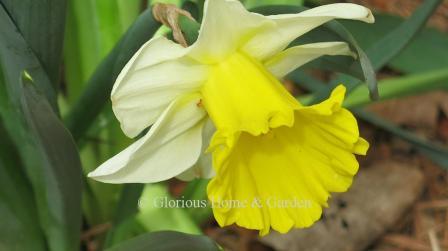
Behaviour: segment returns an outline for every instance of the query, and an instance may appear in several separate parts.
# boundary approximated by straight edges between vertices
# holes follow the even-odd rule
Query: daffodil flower
[[[234,224],[251,229],[257,229],[263,235],[273,229],[283,233],[293,228],[307,227],[320,218],[331,192],[346,192],[359,167],[354,154],[365,154],[369,144],[360,137],[356,120],[349,111],[341,107],[345,92],[344,86],[338,86],[327,101],[311,106],[303,106],[284,88],[279,79],[300,66],[322,55],[354,55],[345,42],[324,42],[287,47],[293,40],[316,27],[336,18],[358,20],[371,23],[374,19],[369,9],[353,4],[334,4],[322,6],[295,14],[265,16],[247,11],[238,0],[207,0],[204,7],[204,15],[197,41],[189,47],[185,48],[163,37],[151,38],[130,60],[117,79],[111,94],[113,110],[126,136],[135,137],[151,125],[149,131],[134,143],[89,174],[95,180],[110,183],[149,183],[162,181],[173,177],[188,180],[198,177],[212,178],[207,189],[209,200],[219,205],[229,201],[247,202],[242,206],[214,206],[213,213],[220,226]],[[277,201],[300,201],[299,206]]]

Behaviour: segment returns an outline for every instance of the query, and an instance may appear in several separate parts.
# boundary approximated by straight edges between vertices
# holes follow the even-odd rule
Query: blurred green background
[[[210,209],[156,208],[150,203],[145,202],[157,197],[188,199],[206,199],[205,190],[208,180],[196,180],[188,184],[172,181],[149,185],[136,184],[116,185],[103,184],[86,178],[86,174],[130,144],[132,140],[125,137],[111,109],[109,94],[116,77],[124,65],[140,46],[154,35],[171,32],[152,17],[150,7],[155,2],[171,3],[189,10],[199,22],[203,1],[88,0],[0,0],[0,224],[0,250],[53,250],[218,250],[217,246],[209,238],[198,236],[204,234],[202,226],[213,221]],[[300,90],[299,101],[309,104],[322,100],[336,84],[343,82],[351,91],[345,104],[361,119],[411,143],[417,150],[443,167],[448,168],[448,151],[445,146],[419,137],[413,133],[364,110],[363,106],[373,102],[368,93],[376,88],[375,72],[386,68],[399,74],[381,79],[378,84],[380,101],[435,90],[446,90],[448,86],[448,33],[425,27],[426,21],[442,1],[426,0],[407,19],[386,13],[376,13],[376,24],[369,26],[359,22],[333,22],[306,35],[294,43],[315,41],[347,41],[360,56],[358,60],[323,57],[290,74],[288,78]],[[243,3],[250,9],[264,14],[293,13],[308,7],[339,1],[247,0]],[[308,69],[316,69],[321,72],[336,72],[327,82],[315,77]],[[181,27],[185,30],[198,24],[185,22]],[[167,242],[175,242],[171,248],[157,246]],[[157,232],[170,229],[177,232]],[[154,249],[140,249],[145,245]],[[203,249],[194,249],[197,244]],[[183,235],[179,232],[197,235]]]

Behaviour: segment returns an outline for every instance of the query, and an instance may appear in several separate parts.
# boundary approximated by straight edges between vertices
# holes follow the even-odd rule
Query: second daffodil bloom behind
[[[103,164],[88,176],[100,181],[111,183],[148,183],[162,181],[173,177],[188,180],[198,177],[212,178],[207,189],[209,199],[216,205],[227,204],[220,202],[239,201],[241,206],[213,206],[214,216],[221,226],[236,224],[246,228],[259,230],[262,235],[267,234],[271,228],[280,232],[286,232],[293,228],[307,227],[320,218],[323,206],[327,205],[330,192],[346,192],[359,167],[354,154],[365,154],[369,144],[360,137],[356,120],[349,111],[341,107],[346,89],[341,85],[334,90],[329,99],[319,104],[307,107],[302,105],[286,91],[279,79],[300,66],[322,55],[354,55],[345,42],[326,42],[309,44],[286,48],[293,40],[314,28],[336,18],[358,20],[371,23],[374,19],[370,11],[362,6],[351,4],[337,4],[325,5],[296,14],[265,16],[249,12],[237,0],[207,0],[204,7],[204,16],[197,41],[187,49],[163,37],[153,38],[140,49],[125,67],[116,81],[111,95],[114,112],[127,136],[135,137],[151,125],[149,131],[129,147]],[[279,201],[302,202],[298,204],[279,205]]]

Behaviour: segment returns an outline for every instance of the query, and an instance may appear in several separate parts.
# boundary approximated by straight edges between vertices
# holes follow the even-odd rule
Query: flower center
[[[283,86],[266,68],[262,63],[240,52],[236,52],[221,62],[212,66],[211,72],[207,82],[203,86],[201,90],[203,101],[202,103],[216,126],[218,135],[225,138],[232,136],[238,132],[246,132],[255,136],[267,133],[270,128],[275,128],[281,126],[292,126],[294,122],[294,109],[298,108],[300,105],[287,91]]]

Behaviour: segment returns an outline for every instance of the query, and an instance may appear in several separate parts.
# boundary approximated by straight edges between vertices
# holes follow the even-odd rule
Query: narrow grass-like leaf
[[[22,168],[22,164],[14,145],[7,132],[1,118],[0,120],[0,136],[2,140],[0,146],[0,220],[2,227],[0,230],[0,246],[2,250],[18,251],[25,250],[31,250],[42,251],[47,250],[45,238],[44,234],[41,230],[37,213],[34,209],[36,204],[31,186]],[[0,100],[6,100],[7,96],[4,90],[6,85],[1,66],[0,69]],[[4,109],[3,104],[0,104],[3,108],[0,109]]]
[[[67,24],[67,29],[65,43],[65,70],[67,90],[66,97],[69,103],[73,103],[79,97],[85,86],[87,81],[95,69],[95,68],[110,51],[123,34],[138,15],[141,4],[139,0],[78,0],[74,1],[69,1]]]
[[[384,66],[402,51],[412,40],[418,32],[422,29],[429,18],[443,0],[426,0],[413,14],[408,20],[404,22],[397,28],[367,50],[367,54],[376,70],[380,69]]]
[[[4,97],[0,101],[0,114],[5,127],[18,151],[28,178],[31,182],[36,202],[39,221],[49,244],[49,250],[78,250],[81,219],[80,200],[81,182],[79,154],[70,135],[57,116],[55,103],[52,108],[47,100],[54,100],[54,92],[48,79],[38,60],[29,48],[2,7],[0,5],[0,30],[2,34],[2,39],[0,43],[0,63],[3,67],[5,84],[0,87]]]
[[[57,89],[59,81],[61,65],[64,33],[64,29],[66,14],[66,0],[1,0],[1,2],[6,9],[14,23],[26,42],[38,59],[51,82],[54,88]]]
[[[431,27],[426,27],[419,32],[399,54],[386,64],[387,66],[394,70],[405,74],[425,72],[444,67],[448,65],[448,34]],[[362,23],[352,22],[342,22],[358,41],[362,48],[367,49],[371,47],[380,40],[403,23],[404,19],[398,16],[393,16],[389,14],[377,14],[375,16],[375,24],[371,25],[367,34],[365,31],[365,27]]]
[[[380,100],[385,100],[393,98],[398,98],[404,96],[414,95],[433,90],[443,89],[448,90],[448,68],[436,70],[423,73],[409,75],[401,77],[386,79],[379,82],[379,86]],[[359,85],[348,95],[344,103],[348,107],[357,107],[369,104],[371,101],[367,98],[368,94],[368,90],[363,85]]]
[[[57,111],[56,94],[47,75],[41,66],[39,58],[37,58],[32,49],[31,49],[15,24],[10,18],[6,10],[0,4],[0,61],[4,68],[4,75],[6,83],[13,81],[18,81],[20,78],[23,70],[26,69],[33,77],[36,81],[37,87],[43,92],[55,111]]]
[[[112,229],[108,232],[105,243],[105,247],[109,247],[113,244],[120,240],[123,233],[123,229],[127,227],[130,223],[128,222],[132,217],[136,215],[138,211],[139,199],[140,198],[144,188],[144,184],[128,184],[124,185],[115,211],[115,215],[113,221],[113,225]],[[131,232],[133,231],[127,230],[125,232]],[[123,226],[124,223],[127,226]]]
[[[371,58],[372,64],[375,70],[379,70],[404,49],[409,43],[411,39],[415,37],[435,10],[437,6],[441,3],[441,0],[429,0],[422,3],[418,10],[407,20],[370,48],[367,51],[367,57]],[[331,82],[333,83],[330,88],[338,84],[343,83],[348,87],[349,91],[353,89],[361,83],[360,81],[352,77],[346,75],[344,76],[340,76]],[[318,102],[328,95],[331,89],[326,89],[315,94],[315,98],[314,102]]]
[[[61,250],[73,251],[79,249],[79,238],[81,223],[81,165],[76,147],[68,131],[64,128],[62,123],[53,111],[44,96],[40,95],[30,77],[26,73],[22,78],[15,81],[7,79],[6,85],[1,86],[1,91],[6,95],[6,99],[0,99],[0,115],[10,136],[18,150],[20,158],[23,162],[27,176],[31,182],[37,206],[39,221],[49,244],[49,249],[54,251]]]

